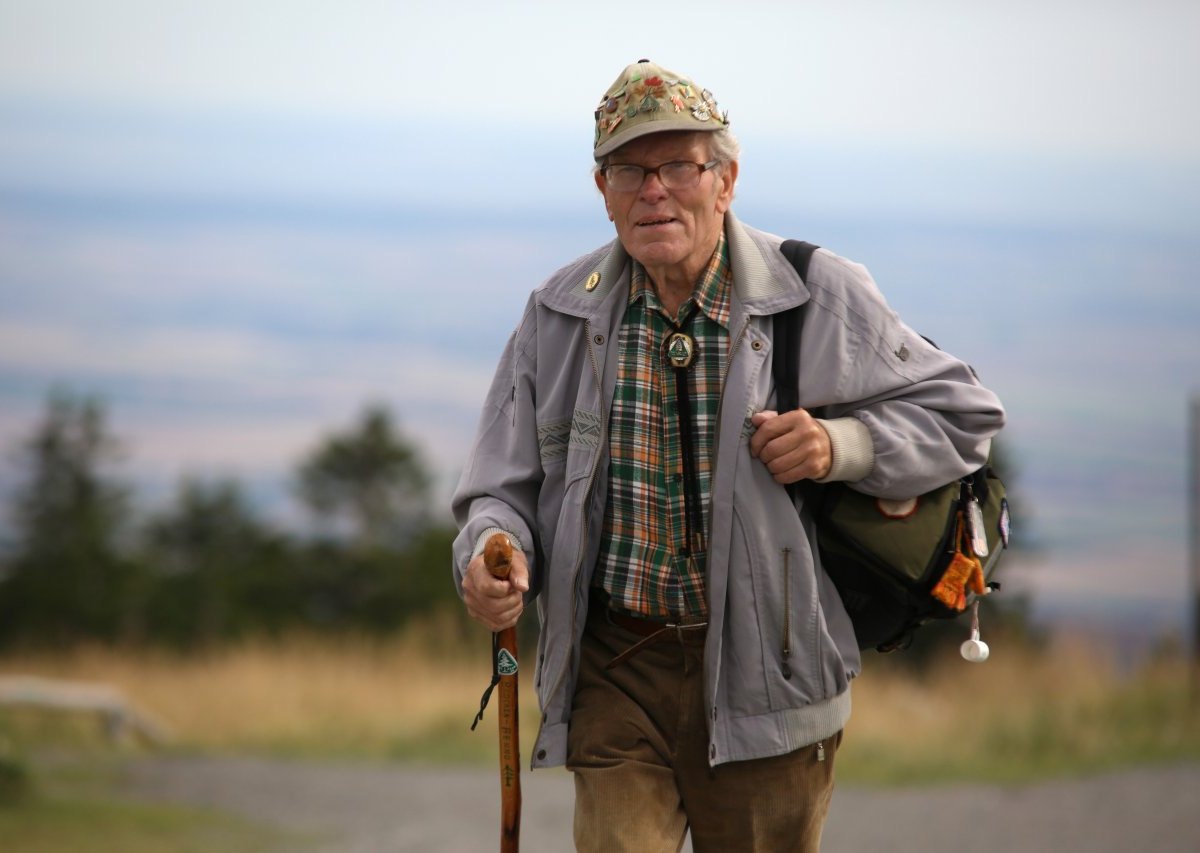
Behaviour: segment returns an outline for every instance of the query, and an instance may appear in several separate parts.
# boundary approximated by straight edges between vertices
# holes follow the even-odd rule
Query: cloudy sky
[[[0,83],[6,95],[220,112],[237,110],[336,118],[378,118],[408,121],[414,131],[433,132],[442,120],[500,130],[586,127],[586,110],[623,63],[646,55],[685,68],[736,109],[748,137],[767,133],[835,142],[889,140],[889,144],[1076,153],[1193,158],[1200,145],[1200,129],[1193,91],[1200,12],[1191,2],[1021,1],[965,8],[953,2],[742,3],[690,3],[685,10],[616,1],[597,8],[550,2],[370,2],[114,0],[101,4],[77,0],[5,0],[0,6]]]
[[[376,399],[392,406],[448,483],[454,476],[494,360],[529,289],[555,268],[610,237],[588,174],[592,107],[625,64],[647,56],[712,88],[744,144],[737,210],[760,228],[814,240],[867,264],[908,321],[971,361],[1005,398],[1042,553],[1032,575],[1046,602],[1096,601],[1134,611],[1181,600],[1185,587],[1183,454],[1187,395],[1200,386],[1200,299],[1191,279],[1200,257],[1200,5],[1182,2],[1015,2],[966,7],[953,2],[697,3],[663,9],[644,4],[299,2],[0,0],[0,445],[11,448],[35,421],[51,386],[101,395],[128,447],[127,470],[153,505],[184,472],[242,477],[272,510],[288,517],[289,470],[318,437]]]

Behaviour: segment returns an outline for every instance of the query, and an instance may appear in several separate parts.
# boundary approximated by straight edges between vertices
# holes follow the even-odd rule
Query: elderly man
[[[690,830],[695,851],[816,851],[830,800],[835,757],[850,710],[850,683],[860,670],[859,650],[846,611],[818,561],[810,508],[783,487],[802,480],[847,481],[866,494],[899,499],[923,493],[980,467],[1004,415],[999,403],[962,362],[928,345],[892,313],[864,269],[823,250],[815,253],[805,282],[780,252],[781,239],[741,224],[730,211],[738,172],[738,146],[711,94],[690,79],[644,60],[626,67],[595,109],[595,179],[618,239],[556,272],[533,293],[500,361],[453,504],[461,530],[454,549],[455,574],[469,614],[493,631],[512,625],[535,597],[542,623],[534,677],[542,711],[532,766],[567,765],[576,782],[575,841],[580,851],[676,851]],[[801,410],[777,414],[771,366],[772,316],[807,301],[799,364]],[[480,554],[486,538],[503,530],[517,546],[513,574],[504,582],[489,577]]]

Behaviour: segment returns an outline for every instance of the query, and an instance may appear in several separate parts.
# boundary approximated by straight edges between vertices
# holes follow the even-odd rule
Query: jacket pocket
[[[785,680],[790,680],[792,676],[790,657],[792,648],[791,635],[791,561],[792,549],[785,546],[782,550],[783,570],[783,595],[782,599],[783,625],[781,632],[782,639],[780,652],[781,658],[781,673]]]
[[[722,677],[727,680],[730,709],[736,715],[749,716],[767,713],[771,707],[768,688],[772,673],[765,637],[771,632],[761,619],[762,602],[771,598],[771,591],[763,585],[763,573],[759,568],[764,557],[758,550],[756,538],[746,528],[741,515],[735,505],[732,514],[732,531],[730,561],[730,581],[727,594],[728,603],[723,650]]]
[[[791,515],[762,521],[770,513],[754,512],[745,517],[735,506],[733,563],[740,568],[730,576],[731,619],[737,617],[737,624],[731,624],[732,672],[747,695],[743,697],[731,690],[735,705],[745,705],[745,713],[762,713],[801,706],[826,698],[822,656],[828,652],[822,639],[820,607],[802,528],[789,502],[785,507]],[[752,642],[756,653],[752,662],[743,646]]]
[[[825,651],[820,629],[820,608],[814,585],[803,569],[806,564],[799,549],[789,544],[780,548],[775,558],[779,567],[778,594],[771,599],[778,611],[775,658],[778,663],[778,690],[772,690],[772,708],[793,707],[798,697],[808,703],[826,698],[822,674],[822,661]]]

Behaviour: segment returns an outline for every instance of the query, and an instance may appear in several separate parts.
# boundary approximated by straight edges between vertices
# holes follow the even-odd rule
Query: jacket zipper
[[[578,585],[581,574],[590,525],[590,506],[600,459],[602,455],[602,449],[597,447],[583,504],[581,549],[578,560],[572,576],[571,619],[570,637],[574,639],[577,621],[574,601],[577,596]],[[602,385],[592,341],[590,320],[585,320],[585,339],[596,385],[598,399],[602,417],[602,428],[600,434],[602,438],[607,435],[607,412],[604,406]],[[553,696],[557,693],[570,666],[569,659],[566,667],[562,668],[549,696]]]
[[[791,652],[790,643],[790,616],[791,612],[790,597],[790,560],[791,550],[788,546],[782,550],[784,568],[783,599],[783,636],[781,653],[782,657],[781,669],[785,680],[790,680],[792,673],[789,661]]]

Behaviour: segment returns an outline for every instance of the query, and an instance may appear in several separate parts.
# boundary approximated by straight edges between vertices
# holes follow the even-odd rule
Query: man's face
[[[602,172],[596,175],[596,181],[622,244],[631,256],[643,264],[658,283],[664,278],[680,277],[691,283],[710,258],[732,199],[738,164],[734,161],[702,173],[698,184],[690,189],[674,190],[665,187],[657,175],[648,175],[636,191],[618,192],[608,186]],[[711,159],[706,133],[670,133],[650,134],[629,143],[610,155],[609,164],[631,164],[651,168],[673,161],[704,163]]]

